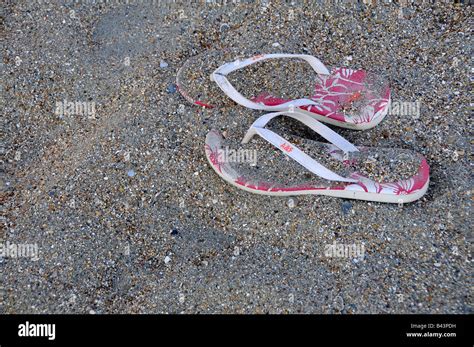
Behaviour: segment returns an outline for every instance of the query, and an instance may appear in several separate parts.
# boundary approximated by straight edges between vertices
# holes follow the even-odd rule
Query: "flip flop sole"
[[[319,195],[350,199],[389,203],[398,203],[400,204],[412,202],[421,198],[426,192],[429,186],[429,167],[424,157],[420,156],[420,163],[416,174],[410,178],[401,180],[393,183],[378,183],[365,177],[359,176],[359,181],[355,183],[330,182],[334,185],[328,186],[319,186],[310,184],[290,186],[280,186],[277,184],[261,183],[257,180],[251,180],[245,179],[234,170],[229,163],[219,162],[216,155],[217,150],[222,148],[221,143],[216,145],[215,141],[208,143],[209,135],[207,136],[205,150],[207,159],[211,167],[220,177],[233,186],[242,190],[257,194],[273,196]]]

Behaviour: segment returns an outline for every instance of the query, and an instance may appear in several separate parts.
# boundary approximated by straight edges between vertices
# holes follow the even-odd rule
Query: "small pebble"
[[[226,23],[222,23],[220,27],[220,31],[223,32],[225,32],[229,30],[230,28],[230,26]]]
[[[172,259],[168,256],[167,255],[164,259],[165,264],[168,264],[171,260]]]
[[[341,296],[337,296],[334,301],[334,308],[339,311],[342,311],[344,308],[344,301],[342,297]]]
[[[178,235],[178,230],[177,229],[173,229],[170,231],[170,235],[174,236]]]
[[[69,299],[69,303],[71,304],[75,304],[76,302],[76,298],[78,297],[74,294],[72,294]]]
[[[169,94],[173,94],[176,93],[177,89],[175,84],[170,84],[169,86],[168,84],[167,91]]]
[[[344,201],[343,203],[342,201],[341,208],[344,215],[348,215],[350,212],[352,208],[352,206],[351,202],[347,201]]]
[[[161,60],[160,63],[160,68],[167,68],[169,66],[167,62],[163,60]]]

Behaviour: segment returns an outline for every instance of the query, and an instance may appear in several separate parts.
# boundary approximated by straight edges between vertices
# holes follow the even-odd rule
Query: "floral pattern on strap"
[[[368,74],[363,70],[354,70],[346,68],[335,68],[329,76],[320,75],[316,84],[314,95],[310,98],[319,104],[315,105],[301,106],[300,108],[338,121],[357,124],[369,123],[386,114],[390,103],[390,90],[388,86],[379,93],[369,89],[367,84],[372,81],[367,81]],[[282,99],[271,95],[267,93],[263,93],[252,99],[252,101],[269,106],[276,106],[291,101],[290,99]],[[366,100],[366,104],[358,114],[345,114],[344,108],[362,97]]]

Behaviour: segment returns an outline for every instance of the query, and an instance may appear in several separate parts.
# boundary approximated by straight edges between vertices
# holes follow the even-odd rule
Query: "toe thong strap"
[[[261,110],[280,111],[287,110],[290,105],[295,107],[311,105],[318,105],[315,101],[303,98],[287,102],[274,106],[269,106],[254,102],[246,98],[233,87],[226,77],[229,73],[240,69],[263,60],[285,58],[296,58],[304,60],[309,63],[316,73],[324,75],[330,75],[329,71],[320,60],[315,57],[310,55],[290,54],[262,54],[241,61],[237,60],[223,65],[214,71],[211,75],[211,79],[216,82],[226,95],[236,102],[244,106],[252,109]]]
[[[264,115],[256,120],[249,129],[242,142],[247,143],[256,133],[311,172],[327,180],[345,182],[358,182],[355,179],[343,177],[325,167],[282,137],[270,130],[265,128],[265,125],[272,119],[278,116],[283,115],[291,117],[300,121],[315,131],[336,146],[345,152],[353,152],[359,150],[355,146],[333,131],[316,120],[304,114],[295,111],[293,112],[277,112]]]

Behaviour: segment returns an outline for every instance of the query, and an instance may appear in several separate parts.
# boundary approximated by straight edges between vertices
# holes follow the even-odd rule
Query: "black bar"
[[[472,334],[468,334],[468,323],[472,326],[472,316],[464,315],[315,315],[283,316],[269,315],[249,316],[229,315],[225,316],[157,315],[2,315],[0,319],[0,347],[35,345],[44,345],[58,346],[78,344],[104,343],[108,345],[112,343],[133,343],[139,345],[155,341],[154,345],[168,345],[186,342],[190,340],[195,344],[200,342],[204,344],[234,342],[250,343],[256,337],[263,337],[267,343],[280,342],[284,338],[290,338],[294,345],[329,341],[336,343],[362,343],[382,346],[388,343],[398,345],[472,346]],[[47,337],[18,336],[20,323],[25,325],[27,321],[31,329],[31,324],[55,324],[55,333],[54,340]],[[421,333],[423,336],[407,336],[407,333]]]

